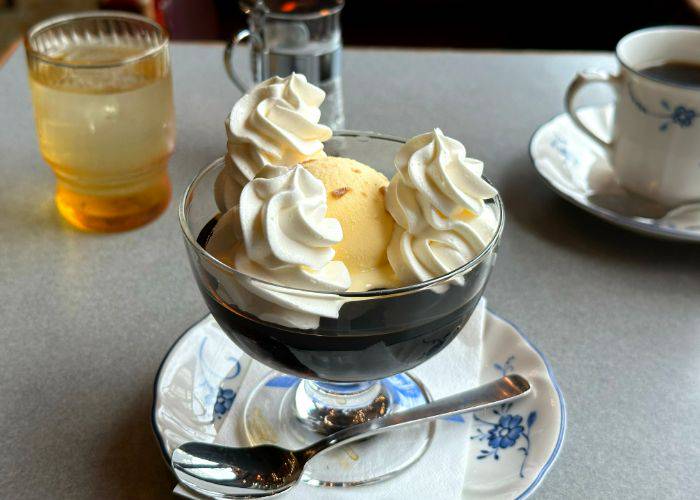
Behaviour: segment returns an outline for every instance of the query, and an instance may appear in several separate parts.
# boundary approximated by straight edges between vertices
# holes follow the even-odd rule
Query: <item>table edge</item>
[[[602,50],[576,50],[522,49],[484,48],[435,47],[374,46],[367,46],[345,45],[344,49],[361,52],[365,52],[378,50],[394,52],[445,53],[469,53],[501,55],[548,56],[564,55],[595,56],[612,55],[612,51]],[[222,40],[171,40],[170,43],[174,45],[213,46],[224,46],[226,42]],[[2,68],[13,55],[22,41],[22,37],[17,37],[0,55],[0,68]]]
[[[17,37],[0,55],[0,69],[6,64],[8,60],[12,57],[19,46],[21,41],[22,41],[22,37]]]
[[[343,44],[343,48],[355,51],[371,51],[375,50],[405,52],[455,52],[515,55],[581,55],[585,56],[606,55],[614,55],[613,50],[601,50],[589,49],[585,50],[567,49],[539,49],[533,48],[517,49],[493,48],[443,47],[420,47],[398,46],[360,45]],[[226,41],[213,39],[202,40],[198,40],[176,39],[178,40],[171,40],[170,43],[180,45],[225,46]]]

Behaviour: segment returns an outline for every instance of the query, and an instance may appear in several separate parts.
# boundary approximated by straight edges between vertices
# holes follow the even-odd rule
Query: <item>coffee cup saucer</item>
[[[672,210],[628,192],[619,185],[612,168],[609,156],[606,151],[579,130],[566,113],[562,113],[538,128],[530,141],[530,155],[537,171],[550,187],[565,199],[585,210],[611,223],[638,233],[662,239],[692,242],[700,242],[700,203],[685,205]],[[583,107],[579,112],[582,121],[594,131],[604,137],[610,137],[614,109],[611,105]]]

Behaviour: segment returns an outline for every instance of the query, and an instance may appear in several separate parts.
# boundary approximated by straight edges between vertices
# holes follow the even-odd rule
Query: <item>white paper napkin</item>
[[[386,481],[370,485],[344,489],[336,488],[312,487],[303,483],[275,497],[286,500],[331,499],[354,499],[358,497],[382,500],[430,498],[435,499],[458,499],[461,495],[465,476],[471,430],[471,419],[457,416],[438,420],[433,442],[418,462],[396,477]],[[486,313],[485,300],[482,298],[468,323],[453,342],[440,353],[412,371],[428,388],[433,398],[438,399],[472,387],[479,384],[483,335]],[[236,397],[235,403],[225,418],[215,439],[216,443],[233,446],[246,446],[239,439],[237,430],[241,412],[248,393],[269,370],[263,365],[254,361],[250,365]],[[178,485],[173,492],[189,498],[198,498]]]

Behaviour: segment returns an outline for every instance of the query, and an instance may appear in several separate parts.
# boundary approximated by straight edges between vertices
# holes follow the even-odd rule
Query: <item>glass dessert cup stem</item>
[[[310,380],[301,380],[296,387],[292,403],[292,411],[297,420],[305,427],[312,431],[322,434],[331,434],[348,426],[365,422],[387,414],[391,409],[391,395],[386,385],[378,381],[354,383],[340,383],[318,382]]]
[[[397,412],[428,403],[431,399],[421,381],[411,375],[399,374],[382,380],[352,383],[334,383],[303,379],[273,371],[263,378],[247,397],[243,412],[243,430],[248,445],[273,444],[284,447],[297,448],[305,447],[342,428],[367,421],[392,412]],[[416,462],[428,448],[434,433],[434,423],[430,422],[371,437],[363,441],[354,442],[325,453],[307,464],[302,480],[313,486],[347,486],[373,483],[392,477]]]

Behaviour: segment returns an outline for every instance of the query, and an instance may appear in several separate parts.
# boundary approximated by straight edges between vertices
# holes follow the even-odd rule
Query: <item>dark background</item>
[[[616,0],[556,1],[513,1],[427,0],[347,0],[341,18],[345,45],[417,46],[427,47],[537,49],[612,50],[617,40],[627,33],[643,27],[667,24],[700,24],[700,19],[693,0],[660,0],[628,1]],[[167,22],[175,39],[224,39],[245,26],[245,16],[239,9],[237,0],[169,0],[165,9]]]

